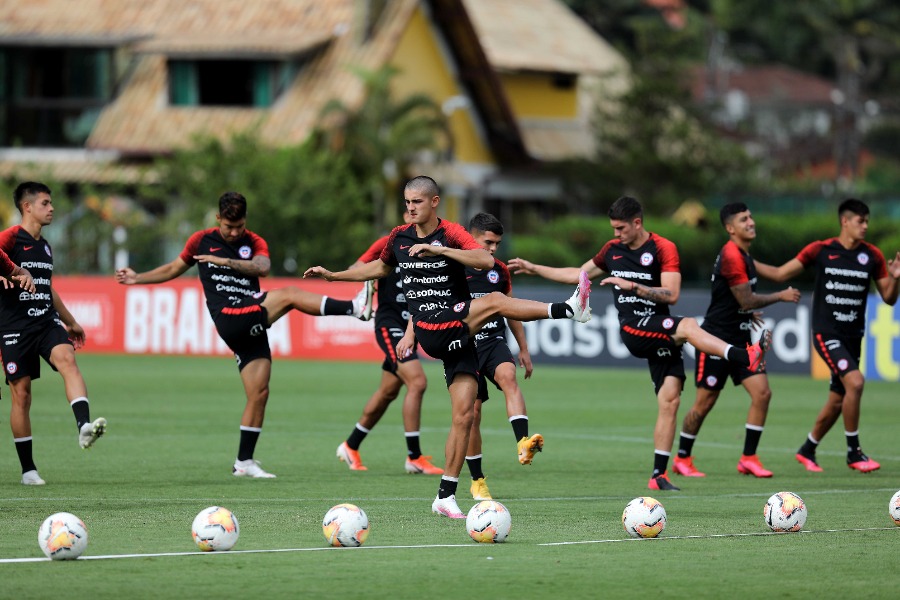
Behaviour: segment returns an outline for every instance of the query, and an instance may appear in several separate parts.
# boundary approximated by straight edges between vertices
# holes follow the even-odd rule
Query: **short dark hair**
[[[27,181],[19,184],[14,191],[14,204],[21,214],[22,210],[21,204],[27,197],[36,196],[37,194],[44,193],[52,196],[52,193],[49,187],[43,183],[31,181]]]
[[[869,215],[869,209],[867,205],[858,199],[852,198],[847,198],[838,206],[838,213],[839,219],[843,218],[847,212],[852,213],[862,217]]]
[[[405,184],[405,190],[415,190],[420,191],[427,195],[429,198],[440,195],[439,187],[435,180],[427,176],[421,175],[412,178]]]
[[[490,232],[502,236],[504,232],[502,223],[492,214],[482,212],[475,215],[470,221],[468,228],[470,232],[478,231],[485,232]]]
[[[241,193],[231,191],[222,194],[219,199],[219,217],[231,221],[235,221],[246,218],[247,210],[247,202],[245,197]]]
[[[731,222],[734,216],[742,212],[748,211],[749,209],[743,202],[733,202],[723,206],[720,211],[720,220],[722,225],[724,226]]]
[[[622,196],[613,203],[608,211],[608,215],[611,220],[620,220],[625,221],[643,217],[642,206],[638,200],[629,196]]]

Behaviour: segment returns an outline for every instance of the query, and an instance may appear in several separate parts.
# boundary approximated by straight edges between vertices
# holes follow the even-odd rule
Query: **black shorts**
[[[57,346],[63,344],[72,345],[67,332],[60,322],[54,320],[46,323],[41,326],[34,326],[20,332],[11,332],[0,334],[0,351],[7,383],[25,377],[29,377],[33,380],[40,378],[40,359],[43,358],[55,371],[56,369],[50,360],[51,351]]]
[[[262,304],[266,297],[266,293],[262,293],[258,296],[246,298],[230,306],[224,308],[214,319],[216,329],[222,339],[234,353],[240,371],[253,360],[262,358],[271,361],[271,352],[268,341],[267,330],[269,328],[267,310]]]
[[[516,364],[504,337],[500,336],[494,336],[477,342],[476,351],[478,359],[479,373],[478,380],[479,384],[477,398],[483,402],[489,399],[487,380],[491,381],[498,390],[502,390],[494,378],[494,373],[500,365],[507,362]]]
[[[398,357],[396,351],[396,345],[406,332],[407,323],[397,318],[376,318],[375,329],[376,341],[385,356],[382,366],[383,370],[396,375],[398,364],[420,359],[417,353],[418,341],[414,342],[412,353],[406,357]]]
[[[423,350],[436,359],[441,359],[467,346],[474,346],[470,338],[468,325],[464,321],[469,311],[469,301],[457,303],[451,308],[425,312],[414,317],[414,323],[415,336]]]
[[[844,396],[845,390],[840,378],[853,370],[859,370],[859,361],[861,354],[862,337],[841,337],[834,334],[826,334],[813,332],[813,344],[816,351],[832,372],[830,390]]]
[[[766,373],[765,367],[755,372],[750,371],[749,367],[698,351],[695,366],[695,381],[696,387],[710,390],[719,391],[724,388],[728,377],[730,376],[735,386],[740,385],[744,380],[753,375]]]
[[[623,342],[634,357],[647,359],[656,394],[660,390],[666,377],[672,376],[684,381],[686,377],[684,369],[681,346],[674,341],[673,336],[683,316],[654,315],[630,320],[623,323],[620,332]]]

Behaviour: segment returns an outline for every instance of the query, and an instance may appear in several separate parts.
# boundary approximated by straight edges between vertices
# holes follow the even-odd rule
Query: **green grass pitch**
[[[62,594],[96,598],[266,597],[419,598],[429,597],[562,598],[671,597],[896,597],[898,580],[894,574],[900,534],[888,517],[887,503],[900,484],[900,452],[897,448],[897,383],[868,383],[863,400],[862,439],[864,448],[883,468],[866,476],[845,467],[843,429],[840,421],[819,448],[824,474],[807,473],[793,458],[826,396],[827,382],[792,376],[772,376],[773,400],[759,453],[776,477],[758,481],[735,471],[749,399],[741,388],[727,388],[703,428],[693,454],[706,479],[673,478],[681,493],[647,491],[656,405],[647,371],[536,367],[533,379],[523,383],[532,431],[545,435],[545,449],[528,468],[519,465],[501,394],[493,389],[484,413],[484,466],[492,494],[510,509],[514,523],[507,543],[481,546],[469,540],[463,524],[430,513],[438,478],[404,473],[405,450],[399,400],[361,446],[368,472],[352,472],[335,459],[335,448],[351,430],[381,374],[376,364],[275,361],[267,420],[255,455],[276,480],[242,480],[230,476],[244,399],[234,363],[226,358],[135,357],[83,355],[78,359],[89,386],[93,415],[109,419],[109,432],[91,451],[81,451],[59,377],[44,366],[44,377],[35,382],[32,415],[36,461],[47,486],[24,487],[8,427],[8,389],[0,402],[0,429],[6,437],[0,459],[0,598],[44,598]],[[70,511],[84,519],[91,537],[85,556],[155,554],[160,556],[62,562],[13,562],[9,559],[43,557],[35,539],[42,519],[57,511]],[[240,520],[241,536],[233,552],[204,555],[169,555],[196,551],[189,528],[197,511],[212,504],[229,507]],[[327,549],[320,529],[325,510],[339,502],[358,503],[370,517],[371,533],[361,549]],[[438,364],[429,363],[422,429],[423,451],[442,465],[450,405]],[[659,540],[629,540],[620,523],[624,504],[638,495],[654,495],[665,505],[669,523]],[[810,512],[803,534],[767,534],[761,513],[767,496],[783,489],[799,493]],[[465,466],[458,496],[463,511],[472,506]],[[679,417],[693,400],[694,388],[688,382]]]

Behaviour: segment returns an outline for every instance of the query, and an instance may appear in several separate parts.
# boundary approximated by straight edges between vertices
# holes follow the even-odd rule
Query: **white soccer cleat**
[[[352,301],[353,307],[353,316],[363,321],[367,321],[371,319],[373,310],[374,288],[374,281],[370,280],[365,282],[363,287]]]
[[[36,486],[45,485],[46,482],[41,478],[36,470],[31,470],[22,474],[22,478],[21,483],[24,485],[32,485]]]
[[[591,319],[591,310],[589,305],[590,287],[590,280],[586,272],[581,271],[579,277],[579,284],[572,296],[565,303],[572,309],[573,313],[572,319],[578,322],[585,323]]]
[[[98,438],[104,435],[107,425],[107,419],[100,417],[93,421],[82,425],[79,434],[79,444],[82,449],[87,449],[91,448]]]
[[[248,460],[240,461],[236,460],[233,466],[233,475],[237,477],[264,478],[276,478],[276,475],[265,471],[260,466],[259,461],[252,459],[246,459]]]
[[[433,502],[432,507],[432,512],[454,519],[466,519],[466,515],[461,511],[455,499],[455,495],[452,495],[446,498],[441,498],[437,497]]]

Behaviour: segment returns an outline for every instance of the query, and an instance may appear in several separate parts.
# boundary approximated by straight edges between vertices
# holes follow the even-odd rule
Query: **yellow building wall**
[[[578,109],[577,86],[573,85],[567,89],[555,86],[551,75],[510,73],[501,75],[501,81],[514,113],[517,118],[544,118],[573,119],[578,116]]]
[[[430,96],[439,104],[461,92],[446,64],[443,56],[434,37],[434,33],[421,7],[415,12],[401,38],[395,54],[389,63],[401,71],[393,81],[393,90],[397,98],[416,93],[424,93]],[[456,161],[467,163],[494,164],[495,160],[485,142],[479,135],[472,119],[472,108],[455,110],[449,117],[450,125],[454,140],[454,157]]]

